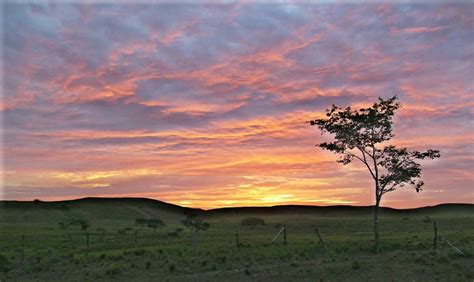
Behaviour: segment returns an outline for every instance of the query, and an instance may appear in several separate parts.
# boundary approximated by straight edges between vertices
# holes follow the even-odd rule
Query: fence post
[[[323,247],[323,248],[327,248],[326,247],[320,234],[318,228],[315,228],[316,235],[318,236],[320,242]]]
[[[285,228],[284,225],[275,236],[272,240],[270,244],[270,245],[274,243],[273,242],[277,239],[280,234]]]
[[[434,252],[436,252],[437,246],[437,237],[438,239],[437,230],[437,226],[435,221],[433,219],[434,235],[433,244]]]
[[[286,246],[287,242],[287,232],[286,225],[283,225],[284,231],[283,229],[284,233],[284,243]]]

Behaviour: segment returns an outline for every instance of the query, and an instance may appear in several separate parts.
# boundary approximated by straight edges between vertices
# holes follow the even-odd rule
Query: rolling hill
[[[70,216],[101,220],[132,220],[140,217],[149,218],[156,217],[165,218],[172,221],[179,220],[189,213],[197,213],[207,217],[242,215],[296,215],[300,214],[324,216],[366,216],[372,214],[373,206],[315,206],[293,205],[283,205],[268,207],[237,207],[206,210],[185,207],[147,198],[95,198],[91,197],[74,200],[48,202],[40,201],[0,201],[0,221],[7,222],[28,222],[57,221],[65,217]],[[383,214],[412,214],[419,215],[437,213],[452,213],[461,212],[474,213],[474,204],[442,204],[440,205],[409,209],[381,208]]]

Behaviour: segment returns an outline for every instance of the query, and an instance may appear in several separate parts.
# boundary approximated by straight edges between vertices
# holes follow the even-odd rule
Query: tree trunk
[[[379,249],[379,238],[378,219],[378,215],[380,200],[380,199],[377,195],[376,200],[376,202],[374,208],[374,242],[373,251],[376,253],[378,253]]]
[[[375,205],[374,210],[374,245],[373,249],[376,254],[378,252],[379,244],[379,239],[378,222],[378,205]]]

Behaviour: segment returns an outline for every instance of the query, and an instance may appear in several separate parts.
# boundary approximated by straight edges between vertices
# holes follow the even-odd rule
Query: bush
[[[241,225],[241,226],[254,227],[258,226],[259,225],[263,226],[265,225],[265,221],[262,218],[250,217],[242,220]]]

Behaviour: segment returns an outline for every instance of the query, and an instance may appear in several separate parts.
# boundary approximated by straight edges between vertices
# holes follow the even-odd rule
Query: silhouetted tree
[[[67,219],[60,222],[59,221],[59,225],[60,229],[67,229],[71,226],[79,226],[81,230],[87,230],[90,226],[90,225],[87,220],[83,219],[75,218],[71,218],[73,219]]]
[[[74,225],[79,226],[81,230],[87,230],[90,225],[87,220],[83,219],[71,219],[70,224],[70,225]]]
[[[179,238],[181,233],[183,230],[183,228],[176,228],[172,231],[169,231],[167,234],[167,243],[169,243],[171,238]]]
[[[197,217],[197,214],[193,213],[187,215],[186,219],[183,220],[182,223],[187,228],[191,229],[192,237],[192,244],[194,249],[195,249],[197,236],[199,231],[204,231],[210,228],[210,224]]]
[[[343,109],[334,105],[326,111],[326,118],[312,120],[309,124],[318,126],[322,133],[327,132],[333,135],[334,142],[325,142],[317,145],[321,148],[340,155],[338,162],[346,165],[357,159],[365,165],[373,179],[375,188],[374,222],[374,251],[377,252],[379,248],[378,215],[379,206],[383,195],[396,189],[408,185],[413,186],[418,193],[424,183],[420,180],[421,166],[416,160],[427,158],[433,159],[441,157],[438,150],[428,150],[424,152],[410,151],[406,148],[401,148],[391,145],[383,146],[380,144],[393,138],[392,128],[393,118],[400,105],[396,96],[388,99],[381,98],[370,107],[357,110],[353,110],[349,107]]]
[[[147,226],[153,229],[153,235],[155,235],[156,229],[161,228],[165,226],[164,222],[160,219],[157,218],[147,219]]]

